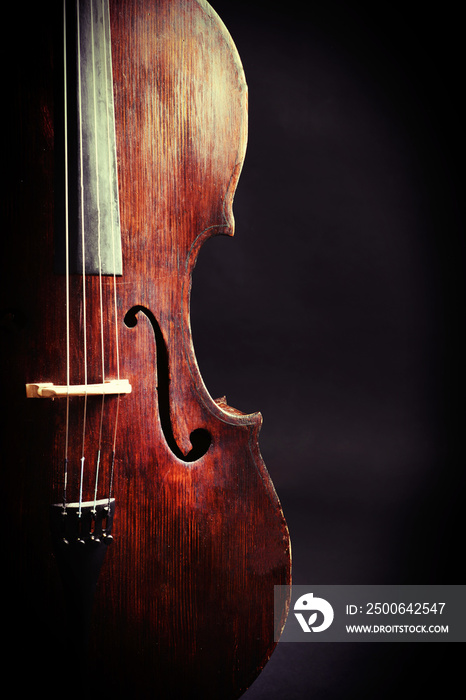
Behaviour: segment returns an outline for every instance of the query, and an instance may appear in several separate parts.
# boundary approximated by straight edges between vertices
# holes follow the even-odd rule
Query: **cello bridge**
[[[30,383],[26,384],[26,394],[27,398],[49,398],[53,399],[57,398],[79,396],[97,396],[117,394],[129,394],[133,390],[128,380],[119,380],[109,380],[99,384],[69,385],[56,385],[50,382]]]

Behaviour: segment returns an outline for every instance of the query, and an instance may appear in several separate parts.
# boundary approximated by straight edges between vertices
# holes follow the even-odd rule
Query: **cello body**
[[[233,235],[232,203],[246,148],[247,88],[235,47],[217,15],[204,0],[113,0],[109,2],[122,267],[115,275],[56,271],[59,200],[63,189],[61,81],[60,3],[22,19],[24,51],[11,73],[9,135],[1,259],[1,318],[2,388],[7,408],[2,421],[2,540],[9,663],[21,661],[28,670],[21,684],[26,691],[64,687],[68,696],[90,688],[97,692],[131,692],[135,698],[239,698],[267,662],[286,618],[288,598],[282,600],[274,630],[274,585],[290,584],[290,541],[281,507],[258,448],[261,414],[244,414],[208,393],[199,371],[192,342],[189,311],[192,274],[202,244],[215,234]],[[29,382],[67,387],[67,396],[43,398],[25,393]],[[128,393],[93,396],[89,387],[123,379],[131,387]]]

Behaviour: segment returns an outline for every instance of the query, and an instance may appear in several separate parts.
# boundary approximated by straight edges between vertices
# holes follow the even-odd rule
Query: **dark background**
[[[460,106],[463,88],[459,16],[450,4],[332,2],[275,4],[256,0],[211,0],[235,40],[244,66],[250,95],[248,152],[235,199],[236,236],[212,239],[203,248],[194,274],[192,304],[194,343],[202,375],[213,398],[226,394],[229,404],[246,412],[262,411],[261,451],[283,506],[292,537],[294,584],[464,584],[460,570],[464,556],[462,519],[464,490],[464,249],[461,194],[464,151]],[[452,644],[283,644],[279,644],[266,668],[245,696],[249,700],[421,697],[427,691],[448,698],[460,673]]]

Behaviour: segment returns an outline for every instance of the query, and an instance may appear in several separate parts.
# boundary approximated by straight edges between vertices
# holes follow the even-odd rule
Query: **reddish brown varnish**
[[[235,699],[250,685],[274,649],[274,585],[290,583],[290,544],[285,520],[258,448],[261,414],[245,415],[210,396],[200,376],[191,339],[189,305],[192,273],[200,247],[212,235],[233,233],[232,200],[245,154],[247,91],[241,66],[229,34],[204,0],[113,0],[110,7],[124,272],[117,280],[120,377],[130,380],[134,392],[120,399],[114,487],[116,502],[113,543],[106,556],[98,582],[89,637],[89,668],[84,648],[70,649],[64,645],[74,634],[64,608],[62,588],[50,543],[49,505],[61,499],[65,400],[26,400],[25,382],[41,381],[65,384],[65,278],[53,272],[54,184],[57,168],[54,155],[55,75],[59,57],[54,50],[52,9],[35,8],[16,25],[22,29],[18,58],[9,62],[8,104],[13,121],[5,130],[6,150],[1,265],[2,437],[2,546],[4,621],[3,630],[9,661],[23,667],[15,688],[22,691],[51,691],[68,697],[84,678],[88,691],[136,697]],[[206,455],[191,463],[174,456],[161,429],[157,392],[157,351],[151,317],[158,321],[167,349],[170,380],[170,415],[174,438],[185,455],[191,449],[190,432],[202,427],[213,439]],[[98,277],[86,277],[89,382],[101,382]],[[82,278],[71,277],[72,382],[82,382]],[[69,498],[77,498],[83,399],[71,400]],[[108,378],[116,377],[112,277],[104,277],[105,345]],[[106,398],[101,483],[108,481],[112,436],[117,398]],[[86,462],[92,464],[96,451],[101,401],[88,399]],[[136,325],[123,323],[126,313],[141,306]],[[85,498],[91,498],[92,480],[88,480]],[[289,600],[283,599],[283,624]]]

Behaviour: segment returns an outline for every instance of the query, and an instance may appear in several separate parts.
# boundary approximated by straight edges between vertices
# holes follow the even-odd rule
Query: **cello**
[[[193,346],[190,319],[192,273],[202,245],[214,235],[234,235],[232,201],[246,152],[247,88],[238,54],[221,20],[205,0],[66,0],[32,8],[16,19],[21,29],[21,49],[9,69],[6,90],[11,121],[7,126],[4,228],[1,256],[1,311],[2,389],[6,398],[2,427],[2,541],[6,611],[7,665],[20,662],[27,671],[19,681],[23,691],[61,689],[68,697],[88,692],[132,693],[136,697],[234,699],[244,693],[270,657],[287,616],[291,575],[290,538],[282,509],[258,448],[261,414],[245,414],[229,406],[225,398],[213,399],[202,381]]]

